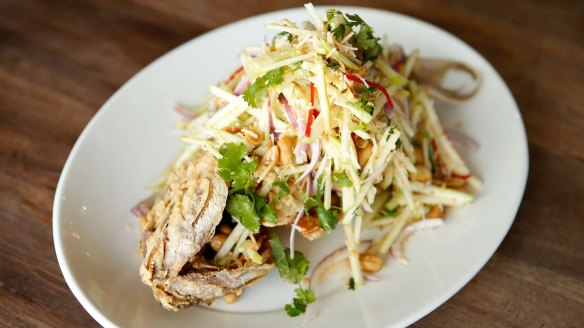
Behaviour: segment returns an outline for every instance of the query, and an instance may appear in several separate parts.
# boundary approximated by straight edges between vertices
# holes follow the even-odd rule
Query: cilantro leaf
[[[244,162],[244,158],[246,154],[245,145],[243,144],[228,143],[224,145],[221,150],[223,157],[218,160],[218,175],[222,177],[227,182],[232,182],[231,187],[234,190],[238,190],[245,189],[251,186],[253,179],[253,173],[258,165],[257,161],[248,162]]]
[[[354,292],[355,288],[355,283],[354,278],[351,277],[349,280],[348,284],[348,288],[349,290],[353,290]]]
[[[297,297],[293,298],[292,304],[287,304],[285,307],[287,314],[292,317],[295,317],[305,312],[308,304],[315,302],[316,298],[312,290],[299,287],[295,289]]]
[[[277,39],[282,37],[286,37],[288,41],[292,41],[293,37],[294,36],[290,33],[284,31],[277,34],[273,37],[272,44],[274,44]]]
[[[254,205],[255,211],[259,217],[268,222],[275,224],[278,222],[275,212],[268,204],[266,198],[261,196],[255,195],[255,203]]]
[[[305,199],[304,206],[305,213],[308,214],[309,210],[316,207],[316,211],[321,227],[326,231],[324,232],[330,233],[336,226],[339,220],[338,215],[338,211],[332,209],[326,210],[321,200],[322,196],[317,196],[317,198],[310,197]]]
[[[304,204],[304,209],[306,214],[308,214],[308,211],[313,208],[322,205],[322,203],[321,201],[316,199],[317,198],[308,197],[310,198],[305,199]]]
[[[336,10],[332,9],[328,9],[326,12],[326,20],[329,25],[332,21],[334,17]]]
[[[356,14],[346,14],[349,26],[355,26],[364,25],[368,25]]]
[[[346,31],[346,26],[345,24],[341,24],[332,30],[333,35],[339,40],[341,40],[345,37]]]
[[[307,272],[309,267],[309,262],[304,256],[302,252],[296,251],[294,253],[294,259],[290,259],[290,249],[286,247],[286,255],[290,270],[287,281],[288,280],[293,283],[299,284],[302,280]]]
[[[284,67],[280,67],[269,71],[262,76],[258,77],[252,85],[242,94],[243,98],[251,107],[256,108],[262,105],[263,100],[267,97],[268,93],[268,87],[275,86],[283,82]]]
[[[272,184],[275,186],[279,188],[279,190],[277,194],[276,195],[276,201],[280,201],[284,197],[290,193],[290,191],[286,182],[282,181],[279,181]]]
[[[332,59],[329,59],[327,65],[328,68],[334,68],[332,69],[336,68],[340,67],[340,66],[339,62],[336,61]]]
[[[322,206],[318,206],[316,209],[317,214],[320,223],[325,232],[330,233],[335,228],[338,221],[338,212],[335,210],[327,210]]]
[[[227,201],[226,207],[226,211],[231,215],[239,218],[243,226],[254,233],[258,233],[260,226],[260,219],[255,210],[254,209],[254,202],[247,195],[243,194],[234,194],[229,197]]]
[[[290,259],[290,249],[286,248],[284,249],[278,236],[273,234],[269,242],[272,249],[272,255],[280,274],[280,277],[292,283],[298,284],[301,282],[309,268],[309,262],[300,251],[294,251],[294,259]]]
[[[333,174],[333,178],[337,184],[338,184],[342,187],[349,187],[353,186],[353,183],[352,182],[344,171],[342,172],[338,172]]]
[[[373,36],[374,31],[372,27],[365,23],[358,15],[354,14],[348,14],[346,15],[349,26],[354,27],[358,26],[359,30],[356,34],[356,42],[359,47],[363,50],[364,54],[364,61],[373,60],[377,58],[382,52],[382,48],[379,42],[380,38]]]
[[[382,52],[382,48],[379,42],[380,38],[373,37],[373,30],[370,26],[366,25],[361,25],[359,32],[356,37],[357,43],[365,52],[364,60],[373,60],[379,56]]]
[[[288,263],[287,257],[284,249],[279,238],[277,234],[273,234],[269,242],[270,246],[272,250],[272,256],[277,267],[281,278],[288,277],[290,270]]]

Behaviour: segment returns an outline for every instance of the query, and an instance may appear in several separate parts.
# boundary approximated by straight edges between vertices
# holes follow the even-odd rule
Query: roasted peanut
[[[357,148],[357,155],[358,161],[360,166],[363,167],[366,165],[370,158],[373,152],[372,147],[373,149],[373,146],[370,142],[366,147],[362,148]]]
[[[237,133],[241,131],[241,128],[236,126],[226,126],[222,128],[224,129],[223,130],[229,133],[233,134]]]
[[[220,234],[216,234],[211,238],[210,243],[210,245],[213,250],[217,251],[221,248],[225,241],[227,237],[225,234],[219,233]]]
[[[444,180],[445,185],[450,188],[461,188],[466,184],[466,180],[462,178],[456,177],[446,177]]]
[[[279,149],[280,156],[280,161],[283,165],[287,165],[293,162],[294,158],[293,150],[295,145],[295,137],[286,135],[285,136],[281,136],[279,140],[277,145]]]
[[[415,164],[422,165],[423,165],[424,161],[424,158],[423,153],[421,148],[416,146],[414,148]]]
[[[440,205],[434,205],[426,215],[427,218],[439,218],[443,219],[444,217],[444,212]]]
[[[371,273],[379,271],[382,267],[383,263],[381,259],[378,255],[367,253],[362,253],[364,254],[360,254],[359,258],[363,271]]]
[[[232,227],[227,224],[222,224],[219,228],[219,232],[223,234],[228,235],[232,232]]]
[[[226,295],[223,298],[224,302],[228,304],[232,304],[236,302],[238,298],[238,296],[234,293]]]
[[[411,174],[411,179],[415,181],[423,182],[427,182],[431,180],[432,178],[432,174],[430,170],[426,167],[422,165],[416,165],[416,173]]]

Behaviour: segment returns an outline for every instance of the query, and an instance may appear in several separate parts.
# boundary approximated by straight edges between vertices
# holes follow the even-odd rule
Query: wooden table
[[[0,326],[54,326],[98,326],[73,296],[63,279],[55,257],[51,227],[52,202],[59,174],[74,143],[85,125],[112,93],[145,65],[174,47],[209,30],[248,16],[302,4],[283,0],[261,1],[181,1],[137,0],[133,1],[97,0],[76,1],[2,0],[0,4]],[[422,327],[514,326],[537,327],[583,326],[584,320],[584,131],[584,1],[471,1],[456,0],[440,1],[404,0],[398,1],[360,1],[360,5],[387,9],[416,17],[441,27],[460,37],[485,56],[501,74],[511,89],[521,109],[529,137],[530,169],[526,192],[514,225],[496,254],[472,281],[450,300],[415,325]]]

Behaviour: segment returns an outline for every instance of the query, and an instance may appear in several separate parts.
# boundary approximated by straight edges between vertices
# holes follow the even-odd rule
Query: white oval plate
[[[269,327],[297,327],[303,318],[289,319],[281,309],[292,297],[292,287],[281,282],[274,271],[260,283],[246,290],[238,302],[230,307],[217,301],[212,307],[195,307],[175,313],[163,310],[152,297],[150,289],[141,283],[138,273],[140,260],[137,254],[138,222],[128,211],[134,204],[148,195],[144,187],[160,173],[179,151],[181,144],[171,130],[178,117],[171,109],[177,101],[196,104],[207,94],[209,85],[224,78],[239,65],[238,54],[244,46],[260,44],[267,34],[263,25],[286,17],[294,21],[309,20],[308,14],[301,8],[270,13],[246,19],[223,27],[201,36],[171,51],[145,68],[130,80],[107,101],[84,130],[66,162],[56,192],[53,216],[54,240],[59,263],[67,283],[86,310],[102,325],[130,327],[240,326]],[[314,308],[317,315],[310,323],[311,327],[331,326],[356,327],[405,326],[421,318],[444,302],[460,289],[480,270],[502,241],[514,219],[522,197],[528,172],[527,142],[520,113],[510,92],[501,78],[489,63],[471,47],[445,31],[416,19],[385,11],[354,7],[339,7],[343,12],[357,13],[381,35],[386,34],[392,42],[401,43],[408,52],[418,47],[423,55],[462,60],[481,71],[484,77],[483,87],[473,100],[461,106],[437,105],[445,127],[457,127],[476,138],[482,146],[478,152],[462,152],[472,169],[485,182],[473,204],[465,208],[448,211],[446,225],[436,230],[417,233],[406,246],[407,265],[392,260],[382,272],[383,282],[371,283],[357,292],[343,291],[320,298]],[[314,264],[328,252],[343,244],[342,238],[331,235],[318,241],[318,248],[304,243],[300,245]],[[318,8],[322,15],[327,8]]]

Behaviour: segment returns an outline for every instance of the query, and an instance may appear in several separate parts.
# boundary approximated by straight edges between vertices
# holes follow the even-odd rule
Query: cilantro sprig
[[[242,94],[243,98],[250,106],[254,108],[258,108],[262,105],[264,100],[268,94],[268,88],[275,86],[283,82],[283,77],[285,73],[285,67],[281,67],[269,71],[263,75],[257,78],[253,84]]]
[[[227,182],[231,182],[231,189],[236,190],[241,190],[250,187],[253,181],[253,173],[256,169],[258,165],[257,161],[245,162],[246,149],[244,144],[227,143],[221,147],[220,152],[223,156],[218,161],[218,175],[223,178]]]
[[[352,182],[345,172],[344,171],[342,172],[338,172],[333,174],[333,178],[336,183],[342,187],[349,187],[353,186],[353,183]]]
[[[285,304],[285,310],[290,317],[295,317],[300,315],[306,311],[308,304],[315,302],[316,298],[313,291],[309,289],[304,289],[298,286],[295,290],[297,297],[293,298],[292,304]]]
[[[294,259],[291,258],[289,248],[284,248],[278,236],[274,234],[269,241],[272,251],[272,255],[279,272],[281,278],[294,284],[298,284],[298,288],[295,289],[296,295],[293,299],[292,303],[285,306],[285,310],[289,316],[294,317],[299,315],[305,312],[308,304],[315,302],[316,298],[312,290],[303,288],[301,284],[309,268],[309,262],[300,251],[294,251]]]
[[[382,53],[382,47],[379,42],[380,38],[374,36],[374,29],[364,21],[361,17],[356,14],[344,14],[336,10],[329,10],[327,13],[327,24],[329,25],[329,29],[338,40],[343,39],[352,29],[356,35],[351,38],[352,42],[358,46],[363,52],[363,58],[365,61],[374,60]]]
[[[319,188],[317,192],[315,197],[309,197],[305,199],[304,204],[304,209],[306,214],[308,214],[310,210],[314,208],[315,210],[321,226],[326,233],[330,233],[333,229],[334,230],[339,220],[339,215],[337,210],[331,209],[327,210],[324,206],[322,200],[324,193],[323,189]]]
[[[347,14],[346,17],[348,21],[349,26],[354,27],[359,27],[359,30],[356,34],[356,42],[359,47],[364,51],[364,57],[365,61],[369,60],[373,60],[377,58],[382,52],[382,47],[379,43],[380,38],[373,36],[374,30],[371,26],[367,24],[356,14]]]
[[[227,143],[221,147],[220,152],[223,156],[218,161],[218,175],[231,185],[225,209],[231,215],[239,219],[246,228],[254,233],[259,233],[261,220],[272,223],[277,223],[277,218],[274,210],[268,204],[266,198],[260,196],[254,193],[251,189],[253,182],[253,173],[258,165],[256,160],[249,162],[245,160],[246,150],[244,144]]]

